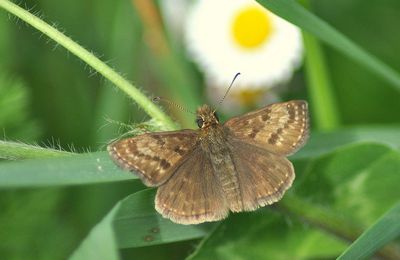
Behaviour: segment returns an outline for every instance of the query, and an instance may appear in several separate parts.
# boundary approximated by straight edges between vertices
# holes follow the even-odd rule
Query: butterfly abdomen
[[[216,179],[217,179],[225,196],[228,205],[231,211],[238,212],[243,210],[243,205],[242,196],[236,169],[230,151],[227,140],[225,140],[224,135],[220,134],[219,131],[223,131],[221,127],[216,127],[209,130],[208,137],[212,140],[203,140],[201,145],[204,152],[208,155],[212,165]]]

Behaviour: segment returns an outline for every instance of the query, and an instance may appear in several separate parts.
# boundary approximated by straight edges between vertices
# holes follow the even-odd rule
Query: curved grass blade
[[[386,244],[396,238],[400,236],[400,202],[397,204],[385,214],[374,224],[367,230],[349,247],[346,250],[343,254],[339,256],[338,260],[357,259],[366,259],[373,255],[377,251]]]
[[[138,178],[134,174],[120,170],[109,158],[107,153],[103,152],[96,153],[78,154],[53,158],[30,160],[7,162],[0,163],[0,188],[27,187],[49,186],[68,185],[75,185],[116,181],[129,180]]]
[[[29,158],[36,158],[35,153],[40,157],[49,157],[32,160],[5,162],[0,162],[0,188],[31,187],[68,185],[76,185],[137,179],[136,175],[119,169],[110,159],[106,152],[102,152],[83,154],[71,154],[67,156],[63,154],[50,149],[46,149],[38,151],[36,149],[29,151]],[[400,127],[384,128],[374,127],[376,128],[357,128],[342,130],[330,133],[313,133],[309,141],[305,147],[290,158],[293,160],[301,160],[314,158],[331,152],[342,147],[361,142],[375,143],[384,145],[397,150],[400,149]]]
[[[327,44],[341,52],[379,76],[400,90],[400,74],[374,56],[364,50],[330,25],[312,13],[308,11],[298,3],[292,0],[256,0],[262,5],[269,10],[313,35]]]
[[[0,141],[0,159],[14,160],[21,159],[33,159],[42,158],[57,157],[69,155],[73,155],[73,153],[68,152],[60,150],[49,148],[45,148],[35,145],[31,145],[23,143],[6,141]]]

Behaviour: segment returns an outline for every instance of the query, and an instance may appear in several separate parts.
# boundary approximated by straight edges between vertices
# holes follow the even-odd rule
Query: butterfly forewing
[[[294,101],[273,104],[256,111],[228,120],[224,125],[231,136],[244,142],[255,145],[279,155],[288,155],[293,153],[299,149],[304,143],[308,136],[308,130],[309,124],[307,103],[304,101]]]
[[[158,186],[165,182],[172,175],[174,171],[185,158],[193,149],[196,145],[197,139],[197,131],[191,130],[182,130],[180,131],[154,133],[149,133],[131,138],[121,140],[113,143],[108,146],[108,150],[113,160],[121,167],[128,170],[136,172],[138,175],[147,186]]]
[[[165,217],[170,219],[177,223],[184,224],[196,224],[209,221],[215,221],[225,218],[228,214],[229,210],[220,185],[213,171],[212,166],[208,157],[199,147],[193,151],[188,159],[181,164],[176,170],[173,177],[169,179],[166,183],[158,188],[155,204],[156,210]]]

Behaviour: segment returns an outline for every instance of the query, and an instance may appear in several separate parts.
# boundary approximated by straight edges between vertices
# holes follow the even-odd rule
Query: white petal
[[[286,81],[291,78],[293,71],[301,64],[303,50],[301,33],[299,29],[286,21],[271,13],[270,14],[274,29],[273,34],[259,48],[252,50],[244,50],[234,42],[231,34],[232,20],[238,9],[251,5],[260,5],[256,2],[251,0],[200,0],[193,7],[192,11],[189,15],[185,29],[186,37],[186,44],[188,47],[189,54],[199,65],[200,69],[204,71],[207,79],[212,85],[226,88],[231,81],[233,76],[239,71],[243,74],[235,84],[235,89],[246,88],[257,88],[275,85]]]

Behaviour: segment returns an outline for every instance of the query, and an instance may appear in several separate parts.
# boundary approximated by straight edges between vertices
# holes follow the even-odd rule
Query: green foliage
[[[398,203],[367,230],[341,255],[340,255],[338,259],[355,259],[371,257],[373,253],[380,248],[400,235],[400,204]]]
[[[38,122],[30,117],[32,116],[29,110],[30,95],[29,90],[25,84],[20,80],[9,76],[1,70],[0,75],[0,107],[2,108],[0,111],[0,125],[4,133],[4,138],[23,140],[35,140],[39,135],[40,131]],[[19,127],[24,124],[24,128]]]
[[[121,201],[91,232],[75,255],[85,254],[94,249],[89,245],[103,242],[108,245],[117,245],[108,249],[107,254],[111,254],[116,248],[139,247],[148,245],[161,244],[202,237],[211,234],[192,257],[196,258],[216,256],[228,258],[229,254],[241,255],[240,252],[247,252],[242,249],[252,244],[254,250],[241,256],[245,258],[261,257],[271,259],[298,256],[305,257],[330,257],[340,254],[345,247],[345,242],[340,240],[336,236],[346,239],[355,239],[361,230],[370,225],[387,210],[398,201],[400,194],[396,188],[399,181],[400,163],[400,128],[385,129],[369,131],[365,129],[348,130],[337,133],[313,135],[308,145],[294,157],[298,178],[289,195],[278,206],[279,212],[260,210],[256,214],[250,213],[233,215],[212,233],[214,224],[191,226],[176,225],[157,214],[153,208],[154,190],[148,190],[136,193]],[[120,170],[109,161],[105,153],[97,154],[73,155],[56,158],[10,163],[3,165],[4,173],[0,177],[3,187],[30,187],[34,186],[79,184],[130,179],[135,177]],[[110,242],[113,236],[101,233],[115,231],[115,239]],[[307,227],[300,221],[300,217],[311,225]],[[239,241],[235,237],[247,230]],[[248,223],[258,223],[250,225],[254,234],[248,230]],[[264,251],[266,242],[272,248]],[[286,251],[283,247],[291,247],[292,251]],[[265,239],[260,239],[260,234],[266,235]],[[231,240],[219,239],[230,236]],[[341,145],[333,140],[342,140]],[[313,246],[315,241],[319,241],[318,246]],[[257,240],[260,245],[257,251]],[[321,230],[321,226],[329,232]],[[331,143],[323,142],[330,139]],[[99,172],[99,167],[104,170]],[[303,243],[298,243],[299,238]],[[286,212],[290,213],[285,217]]]
[[[10,160],[0,162],[0,254],[7,259],[39,258],[44,259],[99,259],[140,258],[167,259],[187,256],[191,259],[288,259],[332,258],[351,259],[376,255],[383,258],[399,258],[399,204],[400,192],[397,186],[400,181],[399,73],[393,68],[400,68],[400,37],[394,26],[400,19],[395,10],[400,10],[400,3],[395,0],[366,3],[362,0],[304,1],[311,12],[293,0],[259,0],[261,4],[307,31],[306,42],[308,79],[306,85],[313,113],[311,139],[301,151],[290,157],[296,168],[296,181],[285,197],[274,206],[247,213],[232,214],[225,221],[192,226],[177,225],[161,217],[153,208],[155,189],[145,189],[135,176],[116,167],[102,149],[124,129],[133,135],[143,132],[174,128],[176,124],[146,97],[163,95],[192,110],[201,102],[202,84],[199,74],[185,57],[185,53],[165,38],[167,52],[159,54],[149,42],[149,27],[137,7],[128,1],[99,1],[90,5],[78,0],[67,1],[35,0],[41,11],[60,24],[84,45],[110,59],[109,66],[52,27],[7,0],[0,0],[0,7],[17,16],[30,26],[22,26],[7,19],[7,13],[0,10],[0,129],[8,140],[0,141],[0,158]],[[90,78],[76,58],[67,59],[65,51],[42,42],[31,25],[86,63],[111,82],[102,81],[97,74]],[[300,79],[298,91],[287,94],[294,98],[307,97],[304,84]],[[130,106],[131,101],[115,90],[110,82],[130,96],[138,107]],[[177,113],[184,125],[190,125],[192,115]],[[48,145],[32,145],[10,140],[35,142]],[[124,79],[110,67],[117,68],[124,73]],[[316,131],[329,128],[330,132]],[[95,152],[76,153],[91,150]]]

